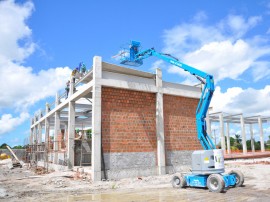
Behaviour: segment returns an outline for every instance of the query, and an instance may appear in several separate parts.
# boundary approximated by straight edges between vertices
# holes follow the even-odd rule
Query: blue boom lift
[[[131,41],[128,52],[122,52],[119,54],[121,57],[121,64],[133,66],[140,66],[143,64],[143,60],[149,57],[154,56],[182,69],[193,75],[200,81],[203,83],[202,95],[196,110],[196,126],[199,140],[204,150],[200,150],[192,152],[192,169],[191,173],[185,174],[175,174],[172,179],[172,186],[175,188],[183,188],[187,186],[194,187],[208,187],[209,190],[213,192],[223,192],[225,188],[242,186],[244,179],[242,172],[238,171],[232,171],[228,174],[225,174],[224,163],[224,157],[222,149],[216,149],[216,148],[213,142],[206,132],[206,125],[205,120],[208,108],[215,89],[213,76],[183,63],[176,58],[168,54],[156,52],[154,48],[151,48],[140,52],[141,43],[137,41]]]

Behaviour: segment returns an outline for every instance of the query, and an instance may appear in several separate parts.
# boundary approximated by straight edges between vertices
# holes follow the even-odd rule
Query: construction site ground
[[[112,180],[97,182],[92,182],[89,174],[73,171],[44,173],[45,171],[41,168],[33,169],[29,169],[26,165],[21,168],[17,167],[10,170],[7,165],[7,160],[0,161],[0,201],[91,201],[115,201],[119,202],[130,201],[269,201],[270,197],[270,158],[260,158],[262,159],[231,160],[225,161],[226,171],[234,170],[241,170],[245,177],[244,187],[230,188],[223,193],[213,193],[204,188],[195,188],[173,189],[170,182],[173,175],[153,176],[145,177],[141,176],[134,178],[128,178],[116,181]]]

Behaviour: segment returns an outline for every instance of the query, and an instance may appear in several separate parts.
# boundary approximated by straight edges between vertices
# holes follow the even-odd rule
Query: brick
[[[199,100],[197,99],[168,95],[163,95],[164,119],[165,144],[166,151],[192,150],[202,149],[198,139],[197,140],[196,120],[195,115],[197,106]]]
[[[156,152],[157,145],[156,144],[156,129],[155,125],[156,119],[156,109],[155,105],[156,101],[155,94],[128,90],[105,87],[102,87],[102,139],[104,152]]]

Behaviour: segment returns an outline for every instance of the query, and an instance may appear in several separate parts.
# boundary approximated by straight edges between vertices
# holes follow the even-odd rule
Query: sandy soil
[[[89,175],[84,173],[74,172],[52,172],[44,175],[42,169],[32,170],[24,166],[20,168],[9,169],[6,162],[0,161],[0,201],[269,201],[270,195],[270,158],[258,159],[260,160],[226,161],[226,172],[234,169],[242,171],[245,177],[245,182],[243,187],[231,188],[222,193],[214,193],[210,192],[206,189],[191,188],[179,189],[173,189],[170,182],[172,175],[156,176],[133,178],[128,178],[117,181],[105,181],[93,183]]]

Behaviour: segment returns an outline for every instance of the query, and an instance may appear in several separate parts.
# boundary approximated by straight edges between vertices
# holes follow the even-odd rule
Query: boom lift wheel
[[[181,176],[183,175],[177,174],[173,176],[172,181],[172,186],[175,188],[184,188],[186,185],[187,184],[186,181],[185,177]]]
[[[237,170],[233,170],[228,173],[230,174],[234,174],[236,176],[236,180],[235,187],[239,187],[243,185],[244,181],[244,176],[242,172]]]
[[[219,192],[219,193],[224,191],[225,187],[225,183],[223,177],[221,175],[217,174],[211,174],[207,179],[207,185],[208,189],[212,192]]]

